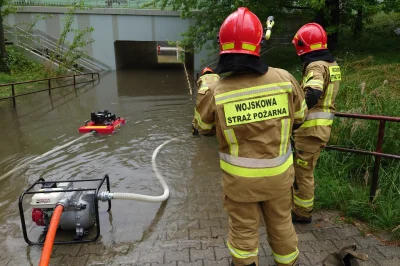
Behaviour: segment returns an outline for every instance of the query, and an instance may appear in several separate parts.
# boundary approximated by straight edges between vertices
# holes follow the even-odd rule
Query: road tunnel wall
[[[116,65],[116,69],[139,68],[151,68],[158,64],[157,53],[157,42],[149,41],[115,41],[114,44],[115,57]]]

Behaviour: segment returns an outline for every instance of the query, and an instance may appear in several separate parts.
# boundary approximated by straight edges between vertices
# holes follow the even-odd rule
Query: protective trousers
[[[314,170],[322,149],[320,145],[316,144],[317,145],[316,149],[311,149],[312,152],[296,149],[295,153],[294,162],[295,174],[294,197],[294,206],[293,211],[297,216],[306,218],[310,218],[312,214],[314,202]]]
[[[300,252],[297,247],[298,239],[291,220],[291,211],[293,199],[292,191],[288,189],[287,193],[283,194],[279,197],[271,200],[260,202],[235,202],[225,195],[224,203],[224,207],[229,216],[229,234],[227,244],[231,254],[235,266],[242,266],[254,263],[258,266],[259,228],[261,213],[265,221],[269,244],[273,252],[275,261],[278,266],[294,265]]]

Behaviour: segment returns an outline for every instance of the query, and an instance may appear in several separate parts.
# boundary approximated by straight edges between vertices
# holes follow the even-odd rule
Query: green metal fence
[[[156,5],[152,4],[152,0],[84,0],[84,6],[92,7],[113,8],[123,8],[144,9],[160,9],[160,7]],[[79,0],[73,1],[75,0],[10,0],[14,5],[23,6],[58,6],[62,7],[67,6],[71,6],[75,4],[80,2]]]

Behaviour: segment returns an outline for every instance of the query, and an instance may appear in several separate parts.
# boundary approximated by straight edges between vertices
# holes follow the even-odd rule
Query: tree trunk
[[[362,7],[359,7],[357,11],[357,14],[353,30],[353,35],[354,39],[359,39],[361,37],[363,30],[363,12]]]
[[[5,44],[4,31],[3,22],[3,18],[1,12],[0,13],[0,72],[9,73],[10,73],[10,69],[8,65],[6,48]]]
[[[339,31],[338,33],[339,28],[340,18],[340,11],[339,0],[326,0],[324,9],[320,9],[316,14],[314,21],[322,26],[325,30],[329,27],[333,28],[336,30],[334,32],[330,32],[328,35],[328,49],[331,51],[337,49],[338,45]],[[329,14],[330,15],[326,14],[326,10],[328,10]]]

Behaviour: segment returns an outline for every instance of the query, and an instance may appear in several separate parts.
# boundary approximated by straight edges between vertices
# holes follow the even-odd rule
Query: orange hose
[[[61,205],[57,205],[54,211],[51,219],[49,228],[47,233],[40,260],[39,265],[40,266],[48,266],[49,264],[53,246],[56,233],[60,219],[62,213],[65,207]]]

